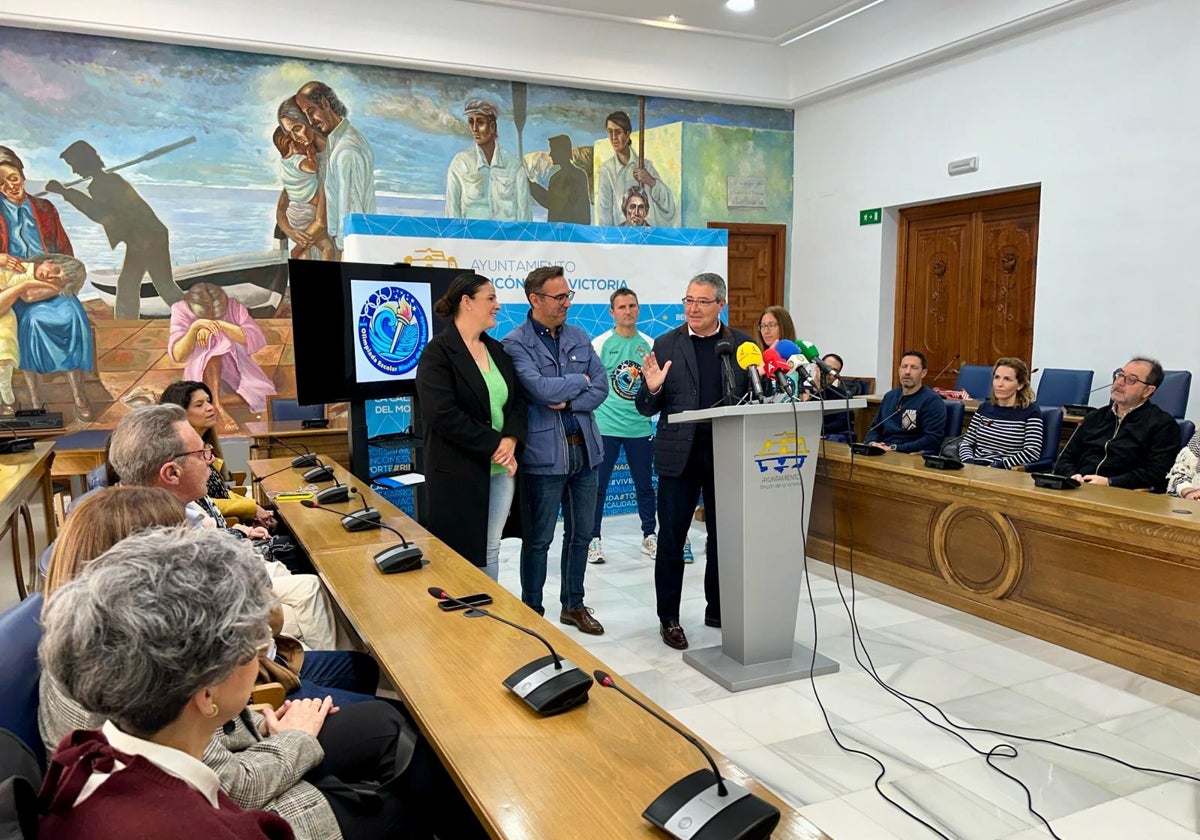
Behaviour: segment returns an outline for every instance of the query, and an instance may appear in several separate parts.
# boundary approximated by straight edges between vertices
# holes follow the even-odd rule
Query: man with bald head
[[[326,136],[327,140],[324,180],[328,235],[335,244],[339,260],[344,249],[344,218],[349,213],[376,213],[373,150],[368,141],[348,120],[348,109],[329,86],[319,81],[310,81],[301,87],[295,96],[295,101],[314,128]]]

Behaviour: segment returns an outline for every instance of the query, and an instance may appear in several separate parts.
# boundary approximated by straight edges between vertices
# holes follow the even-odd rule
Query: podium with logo
[[[732,692],[838,671],[839,663],[824,656],[794,641],[803,577],[803,548],[815,482],[815,467],[824,413],[864,408],[865,400],[859,398],[823,404],[816,402],[738,405],[670,414],[670,423],[712,421],[723,642],[720,646],[686,651],[683,660]]]

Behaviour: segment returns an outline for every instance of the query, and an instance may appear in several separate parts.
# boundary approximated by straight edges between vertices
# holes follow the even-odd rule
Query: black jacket
[[[661,475],[675,478],[683,474],[695,435],[695,423],[673,424],[667,419],[673,413],[712,407],[700,405],[700,391],[695,356],[687,325],[678,328],[659,336],[654,342],[653,351],[658,364],[663,367],[669,361],[673,362],[664,384],[657,394],[650,394],[644,381],[636,396],[635,403],[639,412],[647,416],[660,413],[654,444],[655,469]],[[750,335],[722,324],[721,337],[730,340],[736,348],[745,342],[753,342]],[[735,364],[734,369],[736,392],[740,395],[745,393],[748,383],[746,372]]]
[[[1178,424],[1170,415],[1153,403],[1145,402],[1119,421],[1111,406],[1092,412],[1084,419],[1055,464],[1054,472],[1066,476],[1095,474],[1108,478],[1111,486],[1133,489],[1148,488],[1158,493],[1165,490],[1169,471],[1180,448],[1180,433]]]
[[[491,457],[503,436],[510,435],[524,442],[527,418],[525,400],[510,359],[500,342],[485,334],[481,337],[509,389],[502,431],[492,429],[489,396],[483,377],[457,329],[451,323],[425,347],[420,358],[416,379],[421,421],[424,427],[426,484],[429,507],[428,530],[476,566],[484,566],[485,560]],[[520,463],[521,450],[516,451]]]

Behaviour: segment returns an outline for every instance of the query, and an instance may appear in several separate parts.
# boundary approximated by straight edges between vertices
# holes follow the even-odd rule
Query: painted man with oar
[[[639,125],[639,151],[635,153],[631,146],[632,123],[626,111],[615,111],[606,117],[606,132],[615,153],[600,165],[596,186],[597,210],[595,225],[620,226],[626,220],[622,211],[622,200],[630,188],[640,186],[650,201],[650,211],[646,221],[648,225],[658,227],[677,227],[679,222],[675,198],[651,162],[643,158],[644,125]]]
[[[87,192],[68,188],[56,180],[49,180],[45,187],[48,192],[59,194],[83,214],[103,227],[112,248],[124,241],[126,248],[121,271],[116,283],[115,320],[137,320],[140,316],[141,281],[147,272],[157,292],[168,306],[183,299],[183,292],[173,278],[168,230],[149,205],[122,176],[106,168],[95,148],[85,141],[75,141],[59,155],[82,179],[90,179]]]

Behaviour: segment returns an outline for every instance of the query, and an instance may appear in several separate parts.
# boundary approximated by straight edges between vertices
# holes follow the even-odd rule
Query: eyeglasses
[[[268,653],[272,645],[272,641],[267,641],[257,646],[253,652],[241,660],[239,664],[244,666],[264,655]]]
[[[207,444],[203,449],[176,454],[170,460],[174,461],[189,456],[198,456],[206,463],[212,464],[214,457],[213,446]]]
[[[764,322],[759,325],[760,332],[768,330],[775,330],[779,327],[778,323],[774,323]]]
[[[718,300],[705,298],[699,298],[685,297],[681,300],[685,307],[698,306],[706,308],[710,306],[715,305],[722,301]]]
[[[1121,380],[1126,384],[1130,385],[1141,384],[1149,384],[1134,375],[1126,374],[1120,369],[1113,371],[1113,380],[1114,384],[1117,380]]]
[[[550,295],[542,293],[532,293],[535,295],[543,298],[552,300],[561,305],[566,302],[572,301],[576,294],[573,290],[569,292],[557,295]]]

